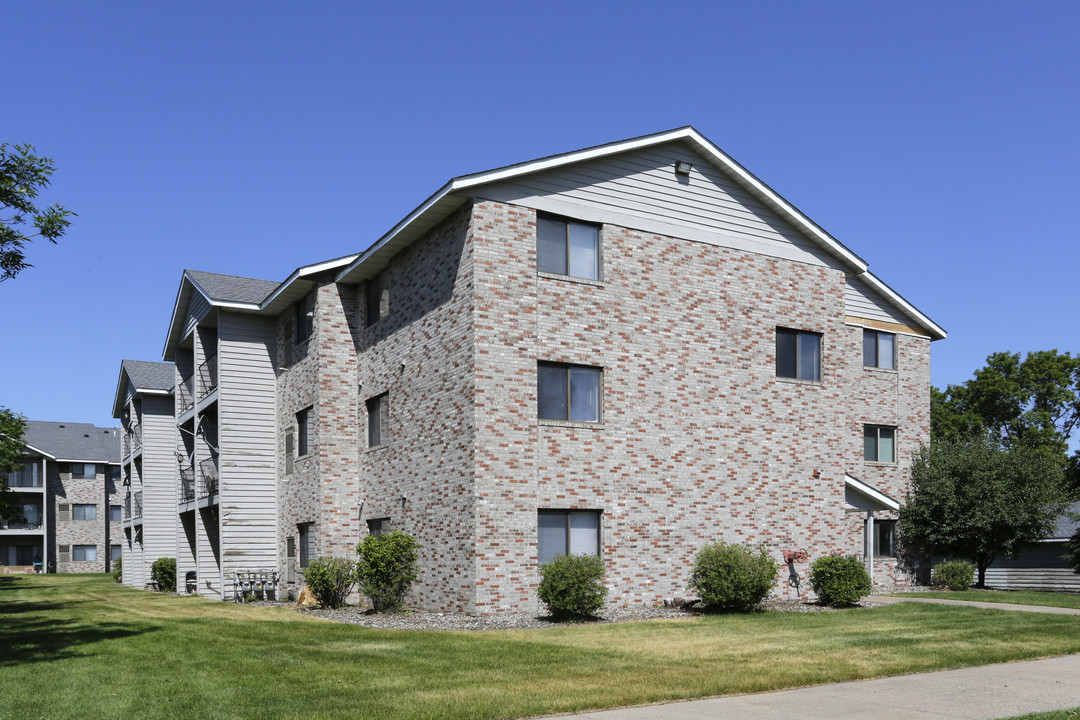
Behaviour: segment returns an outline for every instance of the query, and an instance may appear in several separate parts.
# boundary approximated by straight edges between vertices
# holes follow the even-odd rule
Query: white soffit
[[[852,509],[865,510],[888,510],[897,511],[901,508],[899,502],[849,474],[845,474],[845,498],[848,504]],[[854,500],[860,500],[863,502],[851,502]],[[852,497],[853,492],[857,497]]]

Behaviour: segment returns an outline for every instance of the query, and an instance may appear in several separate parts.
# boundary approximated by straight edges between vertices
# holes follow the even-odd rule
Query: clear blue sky
[[[933,384],[940,386],[968,379],[992,351],[1080,350],[1077,285],[1080,209],[1080,3],[592,2],[536,3],[196,2],[11,2],[0,5],[0,60],[3,66],[0,141],[31,143],[57,163],[47,201],[60,201],[80,215],[59,245],[34,243],[28,255],[35,267],[0,285],[1,330],[8,346],[0,356],[0,403],[34,419],[83,421],[112,426],[111,405],[121,358],[159,360],[183,267],[280,281],[299,265],[363,250],[452,176],[691,124],[867,261],[874,272],[950,332],[933,346]]]

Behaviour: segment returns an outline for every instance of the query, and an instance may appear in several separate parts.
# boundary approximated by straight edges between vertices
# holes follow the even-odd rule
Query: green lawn
[[[1080,708],[1031,714],[1010,718],[1007,720],[1080,720]]]
[[[1059,592],[980,590],[971,589],[963,591],[951,591],[929,592],[913,594],[912,597],[1016,604],[1080,609],[1080,594]],[[904,597],[904,593],[896,596]]]
[[[106,576],[0,576],[0,718],[277,718],[507,718],[780,688],[1080,652],[1080,617],[1030,614],[912,603],[888,607],[823,613],[773,613],[606,625],[580,625],[548,630],[473,632],[391,632],[323,622],[277,608],[262,608],[156,594],[119,587]]]

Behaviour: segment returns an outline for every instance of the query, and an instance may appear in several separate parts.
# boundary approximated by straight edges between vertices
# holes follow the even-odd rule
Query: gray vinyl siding
[[[1080,592],[1080,575],[1075,574],[1063,556],[1065,549],[1065,543],[1042,543],[1032,549],[1021,552],[1016,558],[998,558],[986,569],[986,583],[988,587],[1010,590],[1030,589],[1035,590]]]
[[[866,283],[855,277],[847,277],[845,289],[845,311],[847,315],[874,320],[904,324],[911,324],[911,319],[869,287]]]
[[[173,399],[168,396],[143,396],[142,403],[143,453],[142,458],[143,486],[144,547],[147,566],[160,557],[175,557],[176,551],[177,501],[176,490],[178,464],[174,455],[175,424],[173,414]]]
[[[220,389],[219,393],[220,501],[223,588],[228,596],[231,590],[235,570],[268,570],[276,568],[276,382],[272,353],[277,342],[274,327],[270,319],[223,311],[219,315],[219,355]]]
[[[478,193],[483,198],[515,204],[591,222],[607,223],[822,266],[838,267],[836,263],[814,243],[682,142],[674,142],[616,156],[592,160],[483,187]],[[689,181],[681,180],[674,172],[674,164],[681,159],[694,165]]]
[[[187,337],[203,318],[205,318],[211,309],[211,305],[201,293],[193,291],[191,297],[181,336],[180,334],[181,339]]]

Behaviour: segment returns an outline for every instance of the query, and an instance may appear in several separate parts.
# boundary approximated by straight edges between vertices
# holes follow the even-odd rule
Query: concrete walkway
[[[799,720],[853,720],[865,718],[876,720],[928,720],[933,718],[992,719],[1080,707],[1080,654],[1041,660],[1018,662],[832,684],[776,692],[676,702],[585,713],[569,716],[579,720],[771,720],[791,718]],[[1060,614],[1080,614],[1076,609],[909,597],[873,596],[874,601],[883,603],[916,602],[962,605],[993,609]]]

